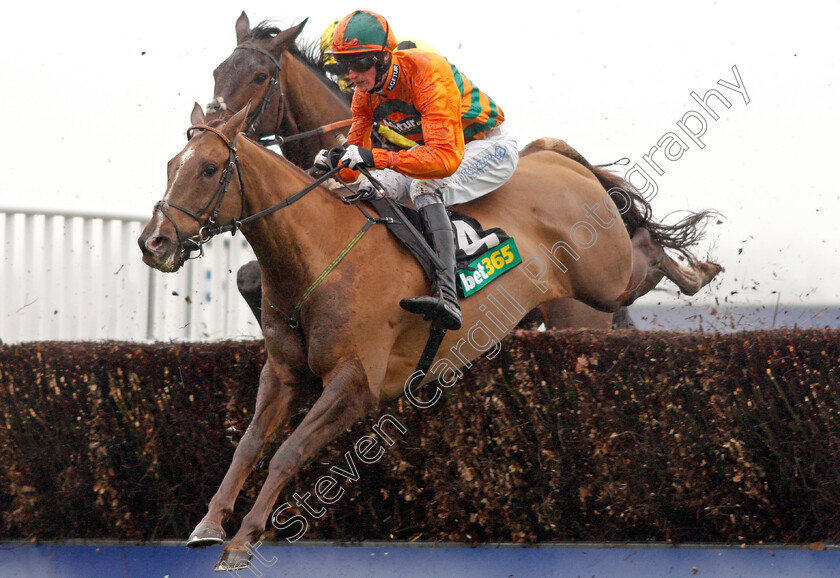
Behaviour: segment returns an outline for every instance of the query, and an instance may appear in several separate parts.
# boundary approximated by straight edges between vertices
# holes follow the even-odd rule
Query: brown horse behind
[[[413,256],[382,226],[374,226],[305,300],[304,293],[369,221],[362,212],[344,204],[330,190],[319,186],[295,203],[249,223],[245,218],[282,202],[313,183],[312,177],[273,152],[239,135],[248,114],[247,106],[224,124],[194,129],[186,147],[168,163],[168,188],[138,240],[146,264],[162,271],[176,272],[215,226],[247,221],[242,230],[258,258],[263,278],[263,327],[266,349],[254,416],[235,452],[230,468],[188,543],[196,547],[224,542],[223,524],[232,512],[237,495],[266,444],[305,398],[322,391],[302,422],[273,455],[266,480],[253,507],[225,549],[217,569],[244,567],[252,557],[248,547],[261,537],[281,490],[322,447],[359,419],[404,394],[419,407],[424,406],[410,377],[429,334],[430,324],[398,307],[401,297],[425,293],[428,283]],[[463,329],[448,333],[425,381],[451,376],[490,348],[499,348],[499,341],[529,309],[560,297],[573,297],[608,312],[628,303],[659,274],[634,246],[620,217],[621,210],[639,217],[632,195],[618,208],[597,177],[583,165],[553,151],[537,150],[523,157],[512,179],[492,194],[460,207],[463,212],[483,222],[501,226],[515,238],[524,261],[489,287],[462,301]],[[191,118],[193,125],[204,125],[206,119],[197,105]],[[288,323],[299,304],[296,324]]]
[[[214,98],[208,107],[208,119],[226,118],[250,102],[253,108],[247,122],[254,130],[250,136],[256,139],[277,135],[289,136],[313,130],[323,125],[351,117],[349,101],[325,75],[312,49],[301,49],[294,44],[306,22],[282,31],[265,21],[251,29],[247,15],[243,12],[235,23],[237,47],[214,71]],[[716,265],[697,262],[685,249],[696,242],[708,213],[698,213],[670,228],[653,222],[649,206],[638,198],[643,219],[634,219],[631,211],[622,214],[633,240],[635,250],[645,253],[645,260],[654,263],[660,277],[651,276],[639,294],[646,293],[665,276],[676,284],[684,294],[693,295],[709,282],[719,269]],[[542,305],[527,315],[528,325],[543,323],[549,328],[609,328],[613,322],[613,313],[601,311],[570,298],[563,298]],[[520,155],[527,155],[539,150],[552,150],[570,158],[593,172],[607,190],[617,187],[630,191],[629,185],[608,171],[593,167],[579,153],[562,141],[555,139],[541,139],[525,147]],[[334,130],[314,137],[282,144],[283,155],[299,167],[309,167],[318,151],[335,145]],[[239,271],[237,281],[240,292],[260,319],[262,285],[259,266],[254,262],[243,266]],[[665,253],[665,248],[675,249],[687,257],[687,266],[681,267]],[[271,89],[271,80],[275,74],[280,88]],[[625,323],[629,323],[625,309],[621,308]]]

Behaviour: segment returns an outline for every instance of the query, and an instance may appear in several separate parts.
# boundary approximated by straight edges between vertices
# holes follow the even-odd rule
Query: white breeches
[[[442,179],[415,179],[388,169],[372,171],[372,176],[382,184],[388,195],[399,201],[415,200],[419,195],[434,193],[437,189],[442,193],[444,205],[449,206],[465,203],[480,197],[498,188],[510,179],[518,163],[519,155],[517,143],[508,133],[504,123],[491,131],[482,139],[470,142],[465,145],[464,158],[455,173]]]

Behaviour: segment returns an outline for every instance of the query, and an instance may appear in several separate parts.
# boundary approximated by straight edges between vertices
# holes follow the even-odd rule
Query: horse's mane
[[[348,93],[341,90],[336,82],[335,82],[327,75],[321,55],[320,46],[320,42],[316,40],[305,43],[297,44],[290,48],[289,52],[296,57],[308,67],[312,70],[317,73],[317,78],[332,90],[342,97],[349,104],[352,100],[352,92]]]
[[[341,91],[337,83],[327,76],[321,56],[320,42],[317,40],[293,45],[287,50],[315,73],[319,80],[349,103],[352,99],[352,94]],[[269,19],[261,22],[251,29],[251,40],[256,41],[269,39],[274,37],[282,31]]]

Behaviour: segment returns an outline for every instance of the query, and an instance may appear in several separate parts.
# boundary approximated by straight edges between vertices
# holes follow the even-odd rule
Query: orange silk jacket
[[[355,91],[352,104],[353,123],[347,138],[348,143],[367,148],[371,146],[370,134],[373,123],[377,121],[420,144],[412,150],[388,151],[384,149],[373,149],[374,161],[377,169],[389,168],[413,178],[432,179],[443,178],[454,173],[462,161],[465,143],[482,138],[488,132],[503,122],[504,115],[501,109],[442,56],[416,49],[393,52],[390,71],[386,75],[385,84],[379,92],[372,94]],[[344,170],[341,176],[347,180],[356,180],[355,171]]]

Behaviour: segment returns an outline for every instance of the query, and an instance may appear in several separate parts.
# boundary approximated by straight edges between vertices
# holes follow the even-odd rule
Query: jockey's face
[[[361,72],[351,69],[348,71],[348,78],[349,82],[357,91],[368,92],[374,89],[376,78],[376,66],[371,66],[368,70]]]

